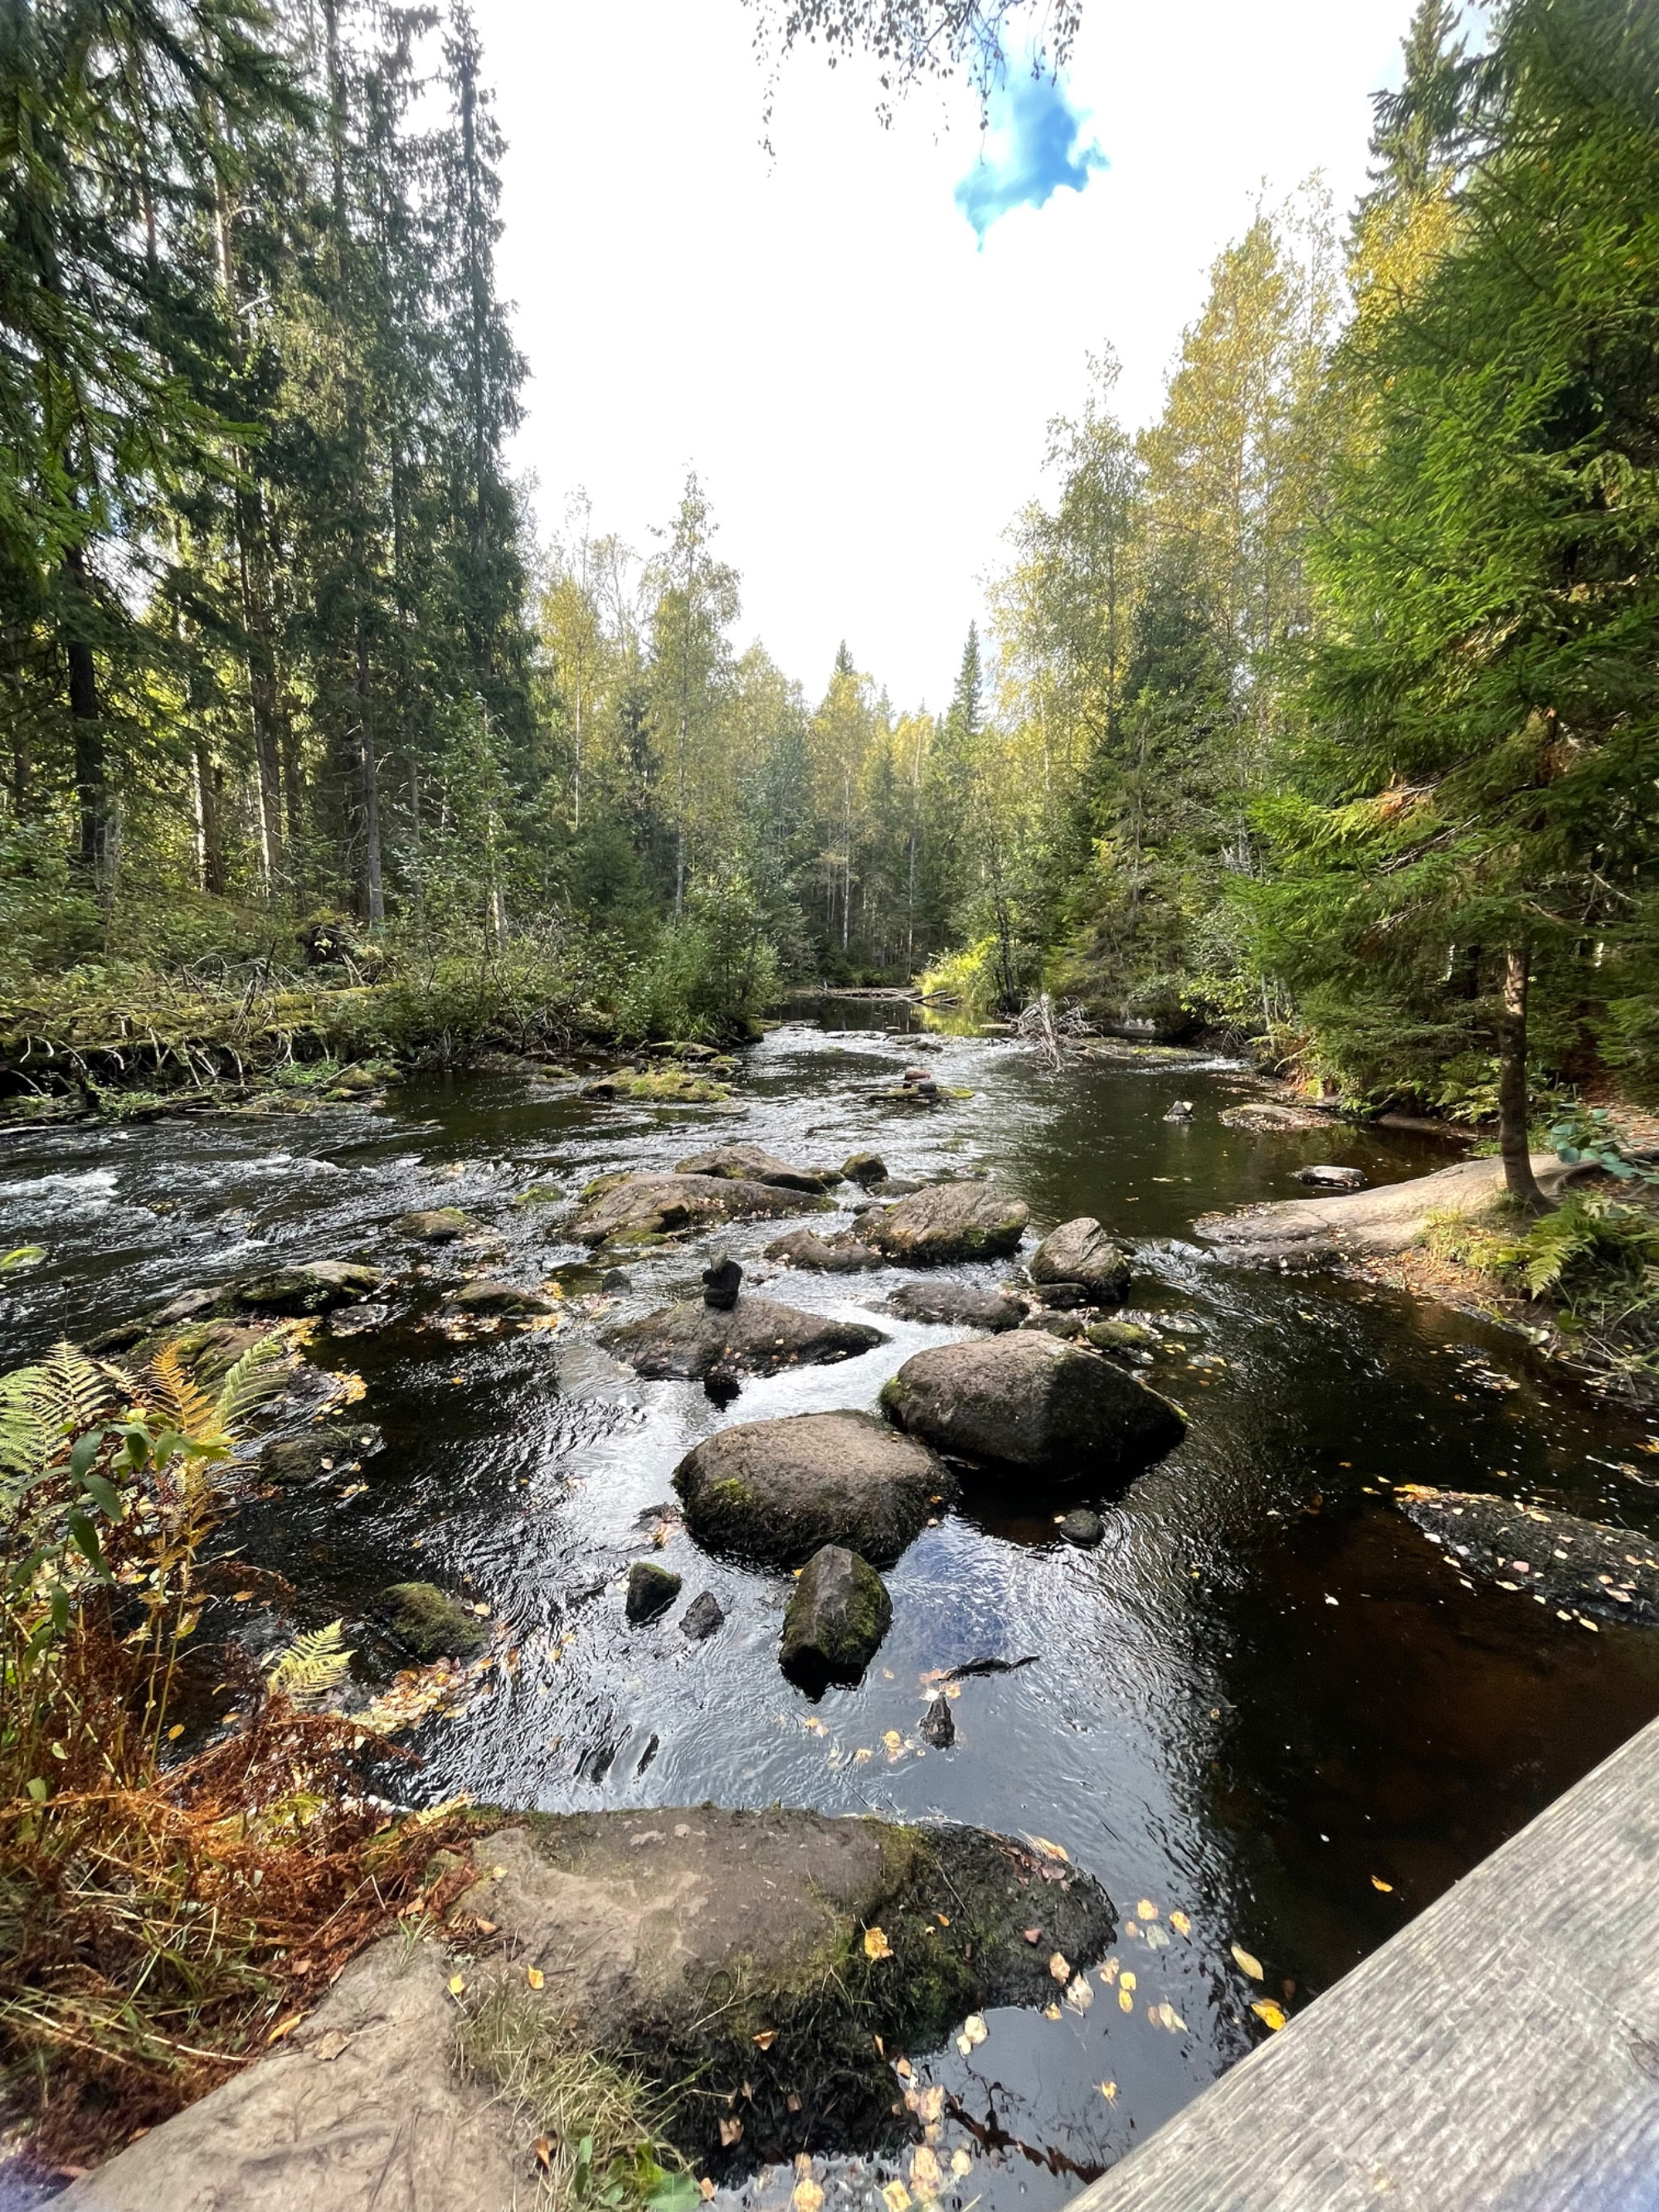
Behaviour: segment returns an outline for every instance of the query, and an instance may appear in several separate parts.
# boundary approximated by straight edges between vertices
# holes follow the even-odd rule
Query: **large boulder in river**
[[[1121,1304],[1127,1295],[1131,1279],[1130,1262],[1095,1218],[1081,1216],[1060,1225],[1042,1242],[1028,1263],[1027,1272],[1036,1285],[1077,1285],[1086,1293],[1089,1302],[1097,1305]]]
[[[900,1283],[888,1300],[889,1310],[904,1318],[918,1322],[981,1328],[994,1334],[1018,1328],[1024,1319],[1024,1309],[1002,1291],[948,1280],[919,1280]]]
[[[250,1311],[289,1317],[312,1316],[368,1297],[383,1282],[381,1270],[369,1265],[339,1261],[320,1261],[275,1267],[260,1274],[242,1278],[230,1285],[217,1301],[221,1312]]]
[[[826,1239],[810,1229],[793,1231],[764,1248],[766,1257],[795,1267],[823,1273],[855,1273],[878,1270],[889,1265],[884,1256],[849,1231]]]
[[[817,1169],[792,1165],[756,1145],[737,1144],[689,1157],[677,1163],[675,1173],[750,1181],[798,1191],[817,1194],[843,1179],[840,1172],[833,1169]]]
[[[992,1465],[1090,1476],[1128,1475],[1173,1448],[1184,1435],[1185,1421],[1176,1407],[1105,1358],[1039,1332],[1024,1329],[991,1338],[943,1346],[915,1354],[883,1389],[881,1404],[894,1424],[943,1451]]]
[[[673,1479],[689,1533],[707,1547],[739,1558],[789,1567],[804,1562],[825,1544],[841,1544],[879,1566],[895,1562],[926,1523],[934,1507],[954,1495],[954,1481],[928,1449],[870,1414],[838,1410],[735,1425],[708,1436],[678,1464]]]
[[[976,1179],[927,1185],[889,1208],[871,1212],[861,1217],[859,1232],[861,1241],[892,1259],[927,1265],[1006,1256],[1016,1249],[1030,1213],[1025,1204]]]
[[[786,1675],[817,1695],[832,1682],[856,1684],[880,1644],[891,1622],[892,1603],[882,1578],[867,1562],[842,1546],[826,1545],[815,1553],[798,1578],[784,1620],[779,1661]]]
[[[605,1179],[606,1188],[584,1193],[583,1203],[569,1230],[577,1241],[593,1246],[619,1237],[643,1237],[700,1229],[726,1221],[781,1217],[829,1206],[825,1197],[738,1177],[669,1173]]]
[[[807,1312],[763,1297],[742,1297],[729,1311],[711,1307],[702,1299],[685,1301],[659,1310],[614,1331],[605,1341],[646,1377],[701,1377],[716,1367],[738,1373],[765,1374],[790,1365],[831,1364],[859,1356],[887,1340],[877,1328]]]
[[[469,1870],[465,1843],[435,1903],[454,1917],[422,1937],[417,1925],[384,1938],[350,1963],[317,2007],[254,2063],[174,2118],[147,2131],[55,2201],[66,2212],[503,2212],[531,2203],[542,2186],[537,2138],[562,2202],[578,2197],[577,2145],[546,2136],[546,2118],[511,2069],[550,2042],[563,2068],[607,2058],[646,2082],[673,2148],[699,2172],[738,2179],[754,2160],[786,2161],[799,2152],[866,2154],[904,2141],[914,2125],[895,2103],[894,2058],[939,2047],[968,2015],[1007,2006],[1042,2007],[1058,1993],[1048,1962],[1057,1951],[1082,1972],[1103,1956],[1114,1933],[1112,1903],[1090,1875],[988,1831],[788,1810],[735,1811],[703,1804],[543,1817],[474,1812],[470,1887],[447,1905]]]

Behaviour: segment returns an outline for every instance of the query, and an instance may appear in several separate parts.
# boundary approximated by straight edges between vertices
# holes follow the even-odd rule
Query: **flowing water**
[[[285,1572],[313,1620],[353,1611],[385,1583],[423,1575],[487,1606],[515,1653],[461,1713],[426,1721],[398,1790],[554,1810],[716,1802],[970,1821],[1053,1842],[1104,1883],[1127,1928],[1115,1954],[1138,1978],[1131,2011],[1098,1978],[1086,2013],[994,2012],[977,2049],[914,2057],[1005,2149],[977,2159],[957,2200],[1054,2203],[1121,2154],[1268,2032],[1249,2007],[1269,1997],[1296,2012],[1659,1710],[1659,1638],[1565,1624],[1522,1595],[1468,1589],[1390,1500],[1393,1482],[1494,1490],[1659,1533],[1659,1469],[1644,1424],[1612,1413],[1541,1363],[1516,1333],[1353,1284],[1224,1267],[1190,1240],[1193,1218],[1210,1208],[1297,1194],[1295,1167],[1328,1158],[1393,1180],[1444,1164],[1432,1139],[1340,1129],[1261,1136],[1223,1127],[1239,1073],[1221,1060],[1095,1062],[1056,1074],[1011,1040],[943,1036],[933,1066],[972,1094],[922,1115],[870,1100],[913,1055],[920,1016],[903,1003],[833,1001],[775,1030],[749,1054],[730,1106],[688,1109],[595,1103],[520,1072],[405,1086],[386,1109],[43,1131],[11,1138],[0,1167],[4,1242],[46,1244],[47,1265],[0,1288],[4,1364],[275,1257],[368,1257],[398,1272],[385,1328],[317,1337],[316,1361],[360,1374],[386,1445],[360,1476],[250,1502],[231,1532],[246,1560]],[[595,1341],[599,1328],[696,1290],[698,1270],[728,1252],[751,1269],[783,1224],[729,1228],[628,1263],[629,1288],[608,1297],[550,1207],[520,1194],[741,1139],[816,1164],[873,1146],[903,1177],[985,1168],[1031,1205],[1034,1231],[1090,1212],[1135,1249],[1133,1307],[1154,1313],[1170,1347],[1149,1373],[1192,1417],[1185,1444],[1104,1510],[1106,1542],[1081,1553],[1056,1540],[1057,1501],[1028,1480],[984,1490],[925,1532],[889,1575],[894,1626],[863,1684],[810,1702],[780,1674],[775,1652],[789,1578],[704,1558],[677,1526],[655,1557],[720,1600],[726,1622],[709,1642],[624,1624],[620,1589],[690,1445],[724,1423],[818,1407],[866,1407],[903,1358],[956,1333],[883,1315],[894,1276],[772,1275],[768,1295],[879,1323],[889,1341],[857,1361],[751,1382],[723,1406],[696,1384],[640,1382]],[[531,1284],[562,1269],[562,1325],[456,1342],[419,1322],[460,1261],[438,1255],[416,1273],[391,1224],[406,1208],[461,1205],[507,1248],[489,1272]],[[916,1732],[939,1668],[1035,1654],[1036,1664],[961,1682],[953,1749],[928,1750]],[[787,2197],[787,2175],[750,2182],[750,2199]],[[1176,1097],[1194,1102],[1190,1123],[1164,1120]]]

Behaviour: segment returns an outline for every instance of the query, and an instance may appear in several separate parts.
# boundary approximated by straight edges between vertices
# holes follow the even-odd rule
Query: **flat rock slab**
[[[860,1356],[887,1340],[879,1330],[868,1325],[842,1321],[759,1297],[740,1297],[732,1310],[718,1311],[701,1299],[684,1301],[611,1332],[604,1341],[645,1377],[702,1377],[715,1368],[747,1374],[766,1374],[791,1365],[832,1364]]]
[[[1222,1256],[1248,1264],[1271,1263],[1283,1258],[1316,1260],[1400,1252],[1417,1242],[1434,1214],[1478,1215],[1497,1202],[1504,1192],[1504,1164],[1496,1158],[1464,1160],[1429,1175],[1348,1195],[1276,1201],[1231,1213],[1206,1215],[1194,1223],[1194,1233],[1219,1248]],[[1549,1153],[1532,1156],[1533,1172],[1546,1196],[1557,1196],[1568,1180],[1584,1170]]]
[[[859,1231],[863,1243],[891,1258],[924,1266],[1005,1256],[1016,1250],[1030,1214],[1024,1203],[976,1180],[928,1185],[888,1208],[863,1216]]]
[[[672,2089],[695,2077],[706,2094],[680,2100],[679,2148],[718,2172],[805,2150],[860,2149],[902,2139],[888,2054],[935,2049],[969,2012],[1049,2001],[1051,1948],[1082,1968],[1100,1959],[1114,1933],[1111,1902],[1087,1875],[1044,1861],[1018,1842],[973,1828],[908,1826],[792,1810],[733,1811],[707,1806],[510,1820],[481,1836],[472,1856],[482,1877],[455,1908],[466,1950],[459,1997],[447,1986],[457,1968],[442,1943],[389,1937],[356,1960],[313,2014],[244,2073],[142,2139],[58,2199],[71,2212],[507,2212],[539,2201],[532,2142],[539,2124],[457,2064],[457,2031],[490,1996],[569,2018],[579,2042]],[[722,2160],[717,2122],[735,2106],[745,2123],[741,2148]],[[539,1997],[526,1984],[531,1966],[544,1977]]]
[[[883,1389],[883,1409],[897,1426],[943,1451],[995,1467],[1124,1480],[1182,1441],[1186,1423],[1175,1407],[1106,1358],[1036,1330],[1024,1328],[1000,1336],[939,1347],[914,1355]]]
[[[569,1229],[576,1241],[594,1246],[616,1237],[663,1235],[701,1229],[726,1221],[783,1217],[829,1206],[824,1197],[739,1177],[669,1173],[621,1178],[585,1199]]]
[[[890,1264],[884,1255],[863,1242],[851,1231],[825,1238],[811,1230],[795,1231],[766,1246],[764,1256],[785,1264],[816,1272],[848,1273],[879,1270]]]
[[[683,1459],[673,1475],[688,1530],[699,1543],[732,1556],[786,1567],[803,1564],[824,1545],[842,1545],[878,1567],[896,1561],[940,1502],[954,1495],[953,1480],[924,1444],[901,1434],[873,1415],[839,1410],[734,1425],[708,1437]]]
[[[1395,1493],[1405,1513],[1469,1577],[1540,1599],[1553,1610],[1629,1626],[1659,1627],[1659,1547],[1647,1536],[1487,1494],[1448,1492],[1419,1486],[1402,1486]]]
[[[1024,1318],[1024,1309],[1001,1291],[954,1282],[920,1280],[901,1283],[887,1302],[890,1311],[909,1320],[952,1326],[965,1326],[998,1333],[1018,1328]]]
[[[840,1171],[833,1169],[817,1169],[792,1165],[756,1145],[733,1145],[689,1157],[675,1164],[677,1174],[750,1181],[808,1193],[819,1193],[843,1179]]]

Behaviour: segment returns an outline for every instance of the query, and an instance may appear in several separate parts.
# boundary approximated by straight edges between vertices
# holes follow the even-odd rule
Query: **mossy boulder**
[[[872,2154],[911,2134],[893,2063],[939,2048],[969,2014],[1050,2002],[1054,1952],[1082,1972],[1103,1957],[1115,1933],[1112,1904],[1092,1878],[1009,1838],[971,1827],[907,1826],[793,1810],[733,1811],[707,1805],[548,1816],[477,1814],[476,1881],[454,1904],[455,1958],[442,1941],[390,1935],[353,1961],[314,2010],[273,2050],[173,2119],[153,2129],[58,2200],[68,2212],[139,2212],[198,2202],[207,2175],[216,2203],[295,2211],[325,2200],[329,2212],[375,2212],[394,2173],[402,2204],[493,2212],[526,2203],[538,2182],[533,2142],[544,2123],[458,2055],[487,2005],[507,2008],[531,2038],[550,2019],[562,2051],[626,2068],[667,2095],[673,2144],[698,2170],[723,2179],[805,2152]],[[543,1977],[544,1996],[527,1986],[526,1967]],[[481,1948],[478,1923],[496,1931]]]
[[[416,1581],[391,1585],[381,1592],[374,1607],[375,1616],[391,1636],[417,1660],[428,1661],[442,1656],[462,1658],[474,1655],[486,1639],[485,1624],[470,1608],[429,1582]]]
[[[1120,1305],[1127,1296],[1131,1281],[1131,1263],[1096,1219],[1080,1216],[1060,1225],[1041,1242],[1028,1264],[1028,1272],[1034,1285],[1078,1285],[1091,1304]]]
[[[625,1099],[649,1103],[717,1103],[731,1097],[729,1087],[707,1075],[693,1073],[684,1069],[670,1066],[641,1073],[610,1074],[583,1085],[579,1095],[592,1099]]]
[[[652,1561],[635,1561],[630,1568],[626,1584],[625,1614],[629,1625],[641,1626],[654,1620],[671,1607],[682,1588],[682,1577]]]
[[[617,1329],[605,1340],[611,1349],[647,1377],[700,1377],[717,1368],[732,1373],[766,1374],[792,1365],[831,1364],[857,1357],[886,1341],[880,1330],[757,1297],[739,1297],[733,1308],[722,1311],[700,1299],[681,1302]]]
[[[883,1182],[888,1179],[888,1169],[882,1157],[873,1151],[861,1151],[853,1154],[844,1162],[841,1171],[843,1177],[866,1187],[871,1187]]]
[[[870,1414],[839,1410],[733,1425],[706,1438],[683,1459],[673,1475],[689,1532],[705,1547],[732,1557],[785,1566],[803,1564],[824,1545],[842,1545],[878,1565],[890,1565],[902,1554],[939,1504],[954,1497],[954,1480],[929,1449]]]
[[[830,1201],[820,1194],[790,1190],[744,1178],[671,1173],[599,1179],[602,1187],[588,1186],[569,1232],[578,1241],[593,1246],[613,1239],[660,1236],[698,1230],[726,1222],[787,1216],[827,1206]]]
[[[444,1303],[450,1309],[468,1316],[514,1317],[550,1314],[556,1310],[555,1303],[538,1291],[488,1278],[479,1278],[465,1283],[450,1294]]]
[[[801,1571],[786,1611],[779,1659],[784,1673],[813,1695],[834,1682],[857,1683],[892,1623],[891,1601],[882,1578],[868,1563],[842,1546],[829,1545],[818,1549]]]
[[[379,1267],[345,1261],[319,1261],[276,1267],[263,1273],[238,1279],[220,1293],[216,1307],[222,1314],[255,1312],[286,1317],[312,1316],[367,1297],[380,1286],[384,1278]]]
[[[963,1180],[926,1186],[887,1208],[864,1215],[860,1223],[861,1241],[890,1258],[925,1266],[1006,1256],[1017,1249],[1030,1214],[1025,1204],[978,1180]]]
[[[880,1403],[896,1425],[938,1449],[997,1468],[1122,1481],[1178,1444],[1185,1432],[1185,1420],[1176,1407],[1102,1354],[1024,1328],[994,1338],[942,1346],[915,1354],[884,1388]]]

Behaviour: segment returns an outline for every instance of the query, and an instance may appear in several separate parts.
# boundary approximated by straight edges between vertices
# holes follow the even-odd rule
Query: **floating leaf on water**
[[[950,2171],[953,2178],[959,2179],[970,2172],[973,2161],[970,2154],[964,2148],[960,2147],[952,2152]]]
[[[884,1744],[890,1752],[895,1752],[902,1747],[902,1740],[901,1733],[894,1729],[884,1732],[882,1740]]]
[[[1051,1954],[1048,1962],[1049,1972],[1054,1978],[1063,1984],[1068,1982],[1073,1975],[1071,1966],[1062,1953],[1057,1951]]]
[[[1142,1921],[1150,1922],[1157,1920],[1159,1916],[1158,1907],[1153,1903],[1144,1898],[1139,1901],[1137,1909],[1139,1917]]]
[[[945,2092],[942,2085],[935,2084],[918,2094],[915,2109],[924,2124],[934,2124],[939,2122],[943,2114]]]
[[[1170,1914],[1170,1925],[1178,1933],[1184,1936],[1190,1935],[1192,1923],[1189,1918],[1183,1911],[1176,1911]]]
[[[944,2176],[934,2151],[924,2143],[914,2151],[910,2168],[910,2185],[913,2191],[924,2199],[936,2197],[944,2186]]]
[[[1371,1886],[1379,1892],[1391,1894],[1394,1885],[1373,1875],[1370,1878]]]
[[[975,2014],[968,2016],[963,2024],[963,2035],[971,2047],[985,2043],[988,2033],[987,2024],[982,2015]]]
[[[1120,1987],[1122,1991],[1133,1991],[1137,1985],[1137,1978],[1133,1970],[1123,1970],[1120,1978]]]
[[[1115,2080],[1109,2080],[1099,2082],[1098,2087],[1101,2094],[1109,2102],[1115,2101],[1117,2094],[1117,2086]]]
[[[1065,2002],[1073,2008],[1079,2012],[1086,2011],[1093,2002],[1093,1988],[1080,1972],[1067,1987],[1065,1995]]]
[[[863,1942],[865,1954],[873,1960],[887,1960],[893,1955],[890,1946],[882,1929],[877,1925],[866,1929]]]
[[[1158,2006],[1158,2015],[1163,2026],[1172,2033],[1184,2032],[1187,2024],[1167,2001]]]
[[[1170,1938],[1169,1931],[1158,1924],[1146,1928],[1144,1936],[1150,1949],[1156,1950],[1170,1947]]]
[[[1118,1996],[1120,2008],[1127,2014],[1133,2011],[1133,1996],[1128,1990],[1120,1987]]]
[[[1103,1985],[1109,1987],[1115,1983],[1121,1969],[1121,1962],[1115,1954],[1099,1969],[1099,1977]]]
[[[1280,2005],[1269,1998],[1253,2002],[1250,2009],[1264,2021],[1269,2029],[1276,2032],[1285,2026],[1287,2016]]]
[[[1058,2021],[1062,2017],[1060,2005],[1052,2002],[1044,2008],[1044,2016],[1051,2021]]]
[[[1236,1942],[1230,1947],[1231,1955],[1235,1962],[1246,1975],[1259,1981],[1265,1980],[1264,1969],[1260,1960]]]

